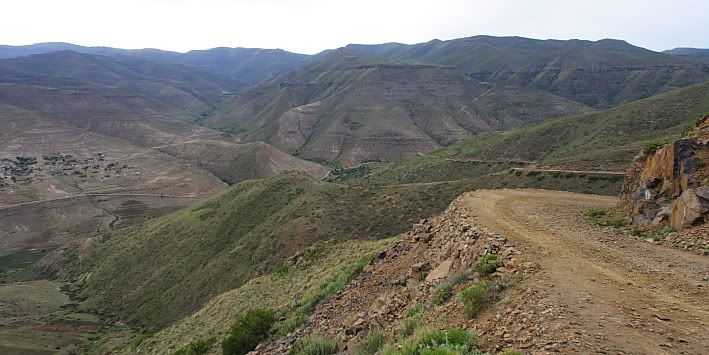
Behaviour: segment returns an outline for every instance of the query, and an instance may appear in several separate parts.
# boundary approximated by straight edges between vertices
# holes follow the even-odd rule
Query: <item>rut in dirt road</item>
[[[583,219],[583,211],[593,207],[610,208],[616,204],[616,198],[539,190],[485,190],[466,194],[463,201],[476,224],[504,235],[518,245],[531,260],[542,265],[541,273],[524,281],[522,287],[548,288],[551,300],[568,310],[566,317],[575,333],[582,340],[576,342],[572,351],[582,353],[635,354],[707,354],[709,350],[709,258],[684,251],[651,244],[607,227],[594,226]]]

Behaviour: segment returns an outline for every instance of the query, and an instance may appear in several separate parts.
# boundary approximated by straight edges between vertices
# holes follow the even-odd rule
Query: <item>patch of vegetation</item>
[[[254,309],[237,318],[231,328],[228,336],[222,341],[221,345],[223,354],[228,355],[239,355],[246,354],[254,349],[259,343],[268,338],[271,329],[276,321],[273,310],[258,309]]]
[[[415,306],[410,309],[409,310],[407,313],[407,317],[413,317],[423,313],[425,310],[425,305],[422,303],[417,303]]]
[[[384,343],[384,335],[382,331],[378,329],[370,331],[368,335],[361,341],[355,345],[352,351],[354,355],[374,355],[383,347]]]
[[[416,330],[422,325],[422,313],[419,313],[408,317],[402,322],[402,326],[397,335],[401,338],[405,338],[413,335]]]
[[[502,291],[506,286],[501,283],[485,280],[483,280],[461,291],[458,297],[463,304],[465,312],[471,319],[487,304],[497,299]]]
[[[338,346],[339,340],[331,338],[318,334],[310,334],[297,342],[290,350],[289,355],[327,355],[336,354],[338,351]]]
[[[187,345],[175,352],[174,355],[199,355],[206,354],[210,349],[216,342],[216,337],[210,337],[212,338],[196,340],[191,342]]]
[[[432,296],[431,301],[433,305],[438,306],[445,304],[452,295],[453,287],[449,283],[445,283],[437,287]]]
[[[277,334],[284,335],[296,329],[306,321],[309,315],[319,303],[342,289],[354,278],[358,276],[376,254],[372,253],[361,258],[351,265],[350,265],[340,272],[327,279],[317,287],[307,291],[300,301],[300,305],[295,310],[292,315],[283,322],[278,325]]]
[[[661,232],[666,235],[669,234],[678,232],[677,231],[677,229],[671,226],[667,225],[661,229]]]
[[[660,139],[651,141],[645,143],[643,147],[643,153],[648,155],[652,154],[656,151],[664,146],[669,143],[668,139]]]
[[[617,228],[624,226],[628,224],[628,219],[625,217],[617,216],[608,211],[600,209],[592,208],[585,212],[585,216],[588,221],[594,224],[605,226],[609,226]]]
[[[657,232],[658,231],[646,231],[634,230],[630,232],[631,237],[632,236],[639,237],[645,239],[649,239],[653,241],[658,242],[662,240],[663,238],[662,234]]]
[[[475,265],[475,270],[482,275],[487,275],[492,273],[496,271],[499,267],[503,266],[503,262],[499,255],[493,254],[486,254],[479,257]]]
[[[472,332],[457,328],[441,331],[435,330],[425,327],[419,327],[414,334],[403,342],[400,348],[396,345],[390,344],[384,347],[381,352],[384,355],[428,355],[441,354],[464,355],[483,354],[475,347],[477,339],[476,335]]]
[[[523,355],[523,352],[513,348],[505,348],[504,350],[497,355]]]
[[[435,306],[439,306],[445,304],[452,296],[454,287],[462,282],[467,281],[470,275],[466,269],[462,271],[458,272],[437,287],[433,293],[431,299],[431,304]]]
[[[20,272],[27,270],[44,256],[46,255],[45,250],[25,250],[14,252],[0,256],[0,280],[6,280],[6,278],[13,279],[17,278]]]

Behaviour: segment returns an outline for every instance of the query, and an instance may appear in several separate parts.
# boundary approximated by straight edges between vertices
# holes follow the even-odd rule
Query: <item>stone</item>
[[[451,267],[453,263],[453,261],[449,259],[444,261],[440,264],[427,275],[426,280],[427,282],[431,282],[443,279],[447,277],[450,272]]]
[[[703,216],[709,209],[709,205],[702,203],[702,202],[695,192],[695,189],[689,189],[684,191],[676,201],[670,221],[672,227],[679,229],[690,227],[699,221],[703,221]]]

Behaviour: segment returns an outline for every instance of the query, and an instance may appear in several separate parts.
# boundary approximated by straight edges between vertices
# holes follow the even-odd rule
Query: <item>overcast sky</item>
[[[55,41],[126,48],[154,48],[183,51],[221,46],[238,47],[282,48],[293,52],[312,53],[353,43],[379,43],[388,42],[417,43],[435,39],[449,39],[482,34],[503,36],[514,35],[536,38],[570,39],[575,38],[595,40],[605,38],[623,39],[633,44],[655,50],[683,47],[709,48],[709,0],[600,0],[596,1],[586,0],[467,0],[353,0],[345,1],[295,0],[291,1],[267,0],[240,1],[231,0],[0,0],[0,44],[26,44]]]

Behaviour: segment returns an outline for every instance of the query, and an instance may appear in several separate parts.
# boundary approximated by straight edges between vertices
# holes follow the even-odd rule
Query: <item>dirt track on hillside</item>
[[[648,243],[640,239],[624,235],[610,228],[592,225],[583,220],[583,211],[592,207],[613,207],[616,202],[615,198],[570,193],[535,190],[485,190],[468,194],[464,201],[477,225],[486,227],[513,240],[531,261],[541,263],[542,269],[540,273],[524,281],[522,287],[547,288],[553,301],[569,311],[567,315],[574,333],[583,340],[575,345],[575,351],[583,353],[632,354],[707,354],[709,348],[709,258],[680,250]]]

